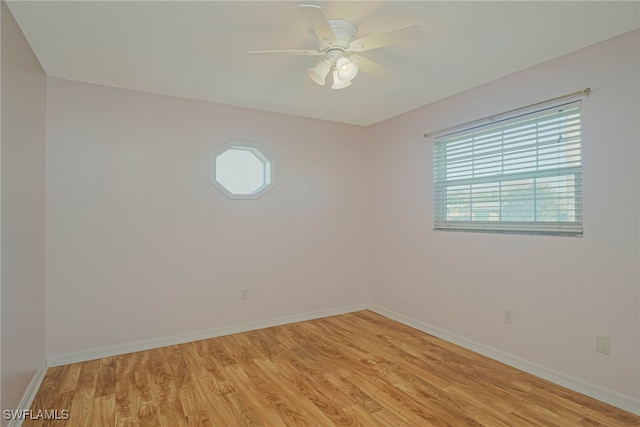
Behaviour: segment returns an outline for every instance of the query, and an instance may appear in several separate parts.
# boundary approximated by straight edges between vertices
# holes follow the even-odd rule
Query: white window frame
[[[222,146],[211,155],[211,170],[210,181],[215,186],[230,199],[239,200],[254,200],[261,197],[273,188],[275,184],[274,161],[272,154],[261,144],[252,141],[234,140],[230,140]],[[234,193],[217,180],[217,157],[231,149],[251,151],[258,159],[262,161],[265,167],[264,185],[259,188],[251,194],[240,194]]]
[[[457,128],[453,131],[435,138],[433,152],[434,230],[557,235],[583,237],[582,184],[582,141],[581,100],[574,100],[555,103],[524,112],[520,111],[486,124]],[[557,131],[558,139],[569,135],[570,141],[566,142],[565,162],[555,159],[547,166],[542,160],[541,150],[551,145],[548,132],[544,138],[538,133],[526,136],[527,150],[519,148],[513,141],[517,138],[507,139],[505,132],[520,129],[521,124],[543,123],[550,114],[560,116],[572,110],[570,132]],[[532,183],[524,198],[516,200],[522,204],[530,205],[526,211],[535,220],[502,220],[508,202],[503,197],[503,188],[516,188],[516,182]],[[570,220],[538,220],[538,201],[544,199],[572,206]],[[535,157],[526,157],[521,153],[523,166],[510,166],[510,170],[506,171],[508,150],[525,152],[535,149]],[[547,195],[540,197],[537,183],[554,178],[561,183],[551,198]],[[476,154],[487,148],[489,138],[483,139],[483,135],[500,133],[501,136],[491,139],[493,146],[500,145],[499,149],[493,148],[493,153],[500,153],[501,162],[494,162],[495,154]],[[486,197],[474,207],[473,198],[476,193]],[[463,155],[455,154],[456,144],[464,150],[464,160],[459,160]],[[466,208],[468,202],[469,215],[460,215],[460,206]],[[488,215],[487,211],[491,211],[492,220],[483,220],[481,213]],[[478,173],[475,164],[481,164],[484,170]],[[554,153],[563,153],[560,143]],[[457,196],[457,206],[449,200]],[[535,167],[530,164],[530,158],[535,158]]]

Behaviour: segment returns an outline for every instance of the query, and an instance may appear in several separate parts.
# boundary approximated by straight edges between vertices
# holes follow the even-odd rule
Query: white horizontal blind
[[[445,136],[434,143],[434,230],[455,230],[572,235],[582,236],[582,222],[581,125],[581,101],[574,101],[505,119],[498,122]]]

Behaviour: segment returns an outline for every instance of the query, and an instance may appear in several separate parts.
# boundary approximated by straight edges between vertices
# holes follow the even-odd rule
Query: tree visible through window
[[[459,131],[440,138],[434,146],[434,228],[445,230],[492,231],[501,232],[525,232],[574,235],[582,235],[581,123],[580,100],[547,108],[465,131]]]

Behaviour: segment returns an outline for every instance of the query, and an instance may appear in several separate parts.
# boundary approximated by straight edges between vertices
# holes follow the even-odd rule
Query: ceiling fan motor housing
[[[333,48],[338,48],[344,50],[348,48],[350,43],[355,35],[357,30],[357,26],[349,21],[338,19],[330,19],[328,21],[332,29],[336,39],[335,42],[324,40],[321,41],[321,50],[327,50]]]

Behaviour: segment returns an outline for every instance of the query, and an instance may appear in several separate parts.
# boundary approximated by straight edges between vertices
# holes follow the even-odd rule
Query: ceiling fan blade
[[[323,40],[327,40],[331,42],[335,42],[336,38],[334,33],[322,8],[315,5],[299,5],[299,7],[310,23],[318,39]]]
[[[322,53],[316,50],[269,50],[265,51],[250,51],[246,54],[285,54],[296,55],[311,56],[315,56],[322,55]]]
[[[420,39],[424,37],[424,32],[421,26],[417,24],[378,34],[365,37],[352,41],[346,51],[353,52],[362,52],[380,48],[404,42]]]
[[[348,58],[355,60],[359,70],[377,78],[388,78],[391,74],[390,70],[376,62],[365,57],[357,55],[352,55]]]

